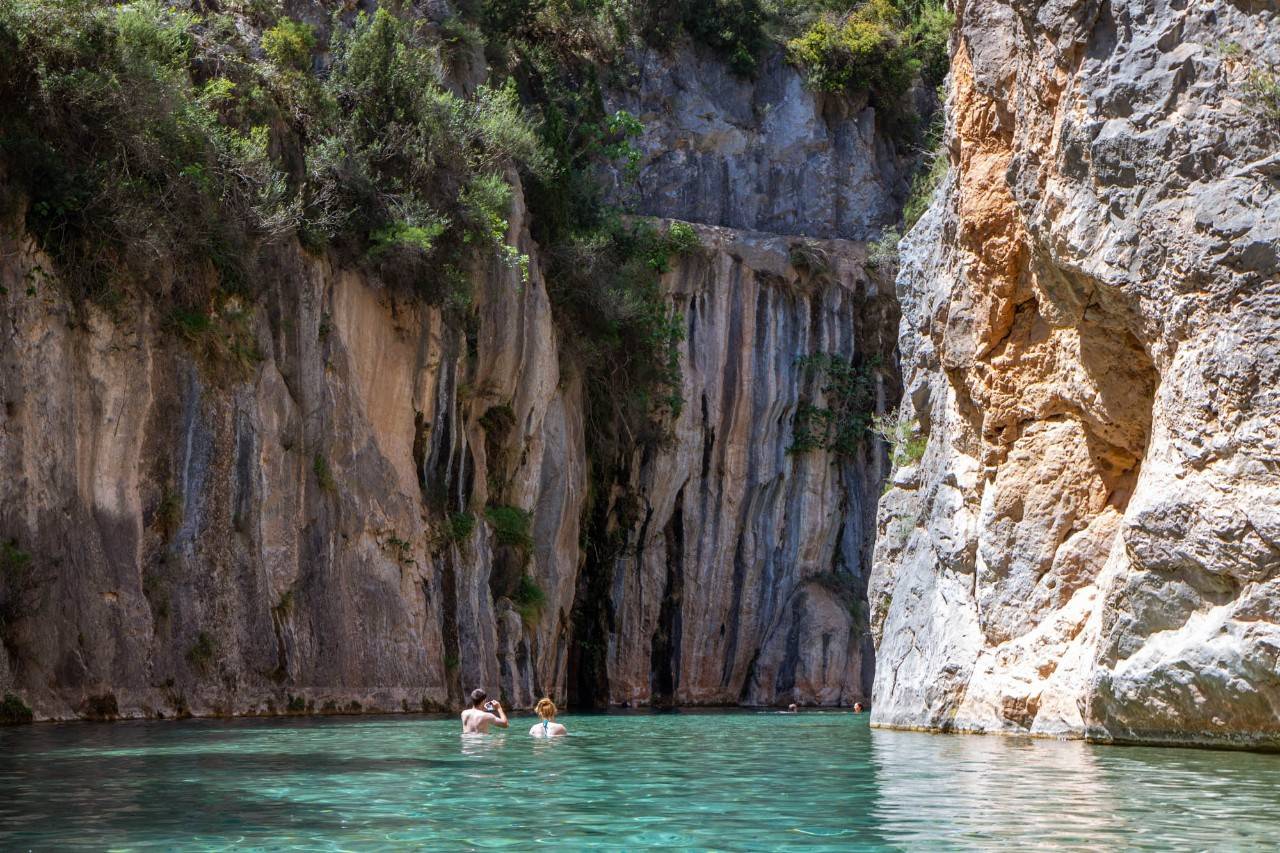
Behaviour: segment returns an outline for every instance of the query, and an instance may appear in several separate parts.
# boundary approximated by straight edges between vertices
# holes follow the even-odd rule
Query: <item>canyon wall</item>
[[[1280,128],[1252,84],[1280,68],[1280,16],[1272,2],[1147,0],[1050,2],[959,0],[945,144],[951,173],[929,211],[904,242],[897,288],[903,315],[900,333],[905,412],[928,438],[922,458],[898,468],[880,505],[870,601],[877,653],[873,722],[885,726],[1083,736],[1101,740],[1280,746],[1280,397]]]
[[[673,262],[662,287],[687,326],[680,352],[684,405],[667,442],[637,453],[599,500],[631,506],[611,531],[591,530],[592,466],[580,371],[565,354],[518,185],[507,238],[530,258],[529,279],[496,260],[472,273],[473,310],[440,309],[290,241],[270,249],[250,299],[225,301],[205,331],[187,333],[160,301],[129,295],[107,305],[72,298],[16,214],[0,226],[0,534],[6,542],[0,693],[15,693],[43,718],[432,710],[459,706],[463,691],[479,685],[522,708],[543,694],[601,704],[850,703],[868,697],[872,668],[865,590],[883,455],[865,446],[853,460],[822,451],[788,453],[799,401],[822,402],[822,388],[797,362],[802,355],[879,356],[879,406],[896,406],[896,303],[887,283],[866,269],[862,238],[890,216],[904,188],[900,165],[866,109],[827,117],[793,70],[776,60],[756,84],[720,73],[723,120],[707,131],[687,111],[650,110],[648,134],[685,139],[714,160],[717,145],[773,144],[790,178],[762,168],[752,179],[713,183],[650,150],[640,167],[640,213],[694,219],[702,248]],[[529,510],[531,547],[500,542],[486,507]],[[708,61],[685,53],[649,68],[670,78],[672,104]],[[748,107],[764,89],[785,93],[790,119],[775,127]],[[592,535],[614,533],[623,545],[606,561],[590,559]],[[748,219],[728,218],[743,191],[770,202]],[[821,205],[786,195],[811,184],[834,190]],[[526,572],[546,600],[532,606],[519,593]],[[874,186],[848,179],[849,163],[881,175]]]

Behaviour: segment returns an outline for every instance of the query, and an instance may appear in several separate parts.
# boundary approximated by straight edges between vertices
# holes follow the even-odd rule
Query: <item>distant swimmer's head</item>
[[[557,713],[557,708],[553,701],[549,698],[544,697],[538,701],[535,707],[536,712],[543,720],[554,720]]]
[[[863,709],[863,705],[859,702],[855,702],[853,709],[855,713],[862,713]]]
[[[798,712],[798,708],[797,704],[793,703],[788,706],[788,711],[792,713]]]
[[[471,692],[470,697],[473,708],[480,708],[487,698],[487,693],[482,689],[477,688]]]

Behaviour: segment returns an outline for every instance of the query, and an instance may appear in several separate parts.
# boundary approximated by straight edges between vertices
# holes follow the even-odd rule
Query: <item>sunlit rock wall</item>
[[[1280,480],[1275,459],[1280,442],[1280,159],[1280,130],[1247,95],[1249,74],[1280,67],[1280,18],[1273,3],[1127,0],[1050,3],[961,0],[949,96],[949,182],[906,242],[897,287],[903,313],[900,340],[906,405],[929,438],[923,460],[899,471],[880,506],[871,599],[877,654],[873,722],[893,726],[1084,735],[1103,740],[1280,744]]]

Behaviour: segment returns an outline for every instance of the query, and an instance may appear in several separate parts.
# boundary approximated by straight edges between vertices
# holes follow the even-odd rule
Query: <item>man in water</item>
[[[855,702],[853,707],[853,711],[856,715],[862,713],[863,709],[863,705],[859,702]]]
[[[798,713],[798,707],[794,702],[788,706],[787,713]]]
[[[488,733],[490,725],[496,725],[502,728],[508,728],[509,722],[499,701],[486,701],[487,695],[484,690],[477,688],[469,695],[473,706],[462,711],[461,718],[464,733]]]

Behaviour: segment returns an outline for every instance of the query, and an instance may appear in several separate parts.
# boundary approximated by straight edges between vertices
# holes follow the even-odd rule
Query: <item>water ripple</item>
[[[518,721],[510,731],[485,738],[461,738],[454,720],[416,718],[214,721],[20,727],[0,731],[0,848],[262,850],[519,849],[548,846],[562,849],[867,850],[1109,849],[1192,850],[1267,847],[1280,831],[1280,756],[1191,750],[1097,747],[1075,742],[871,731],[865,717],[846,713],[568,716],[571,737],[551,742],[528,737]]]

